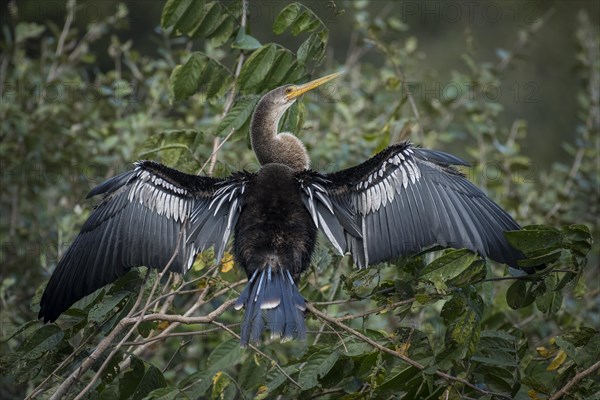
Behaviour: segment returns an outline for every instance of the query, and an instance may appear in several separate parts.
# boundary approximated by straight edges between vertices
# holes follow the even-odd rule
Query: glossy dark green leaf
[[[546,251],[549,249],[554,249],[561,245],[562,239],[562,235],[557,229],[545,226],[536,225],[532,226],[524,227],[523,230],[505,232],[505,236],[511,245],[520,250],[527,256],[539,251]],[[536,254],[536,256],[540,256],[542,254]]]
[[[437,288],[445,288],[445,281],[456,277],[466,270],[477,258],[476,254],[466,249],[456,250],[452,249],[449,250],[442,256],[433,261],[424,268],[422,274],[422,279],[428,280],[434,283]]]
[[[323,350],[310,356],[301,370],[298,377],[298,383],[305,389],[312,388],[318,384],[318,380],[327,374],[339,358],[339,353],[336,351],[327,351]]]
[[[142,378],[139,383],[133,396],[133,400],[141,400],[146,397],[149,393],[156,389],[160,388],[164,388],[167,386],[166,381],[162,373],[159,369],[154,366],[150,364],[146,370]]]
[[[223,8],[220,3],[207,2],[202,6],[202,14],[189,31],[189,33],[192,38],[209,37],[219,26],[222,22],[221,18],[223,13],[226,12]]]
[[[144,376],[145,370],[144,362],[135,356],[131,358],[130,369],[126,372],[123,375],[119,380],[119,386],[120,398],[125,399],[132,398]]]
[[[302,43],[298,49],[297,54],[297,59],[300,64],[304,64],[310,60],[314,60],[318,63],[320,63],[325,54],[327,39],[328,41],[328,31],[325,30],[317,33],[312,33],[307,40]]]
[[[423,377],[420,370],[412,366],[404,367],[404,366],[398,371],[393,371],[387,376],[385,381],[380,384],[376,389],[376,393],[381,396],[386,393],[397,392],[404,392],[423,383]]]
[[[277,16],[273,24],[273,32],[276,34],[280,34],[289,29],[294,37],[304,32],[312,32],[316,30],[322,30],[326,29],[325,25],[315,13],[307,7],[299,3],[292,3],[285,7]]]
[[[209,36],[210,39],[213,46],[217,47],[221,45],[227,41],[233,34],[236,24],[236,20],[232,15],[228,14],[222,14],[218,25]]]
[[[183,389],[186,396],[191,399],[201,398],[201,397],[205,396],[212,383],[212,379],[215,373],[215,371],[211,369],[199,371],[190,375],[181,381],[180,385]]]
[[[175,31],[179,34],[187,34],[191,32],[196,25],[200,24],[204,19],[205,10],[213,5],[210,3],[206,3],[203,1],[194,0],[185,10],[173,24]]]
[[[245,62],[241,70],[239,79],[240,85],[240,89],[244,92],[248,92],[258,88],[263,82],[270,70],[275,58],[277,47],[272,44],[267,44],[253,52],[251,56]]]
[[[319,63],[324,57],[326,44],[328,40],[329,32],[322,20],[311,10],[307,7],[298,3],[292,3],[284,8],[278,15],[275,20],[273,26],[274,33],[280,34],[289,29],[292,35],[296,36],[302,33],[310,33],[309,37],[299,46],[297,53],[298,64],[303,65],[309,60],[313,60]]]
[[[170,0],[164,5],[161,21],[161,26],[165,29],[172,27],[177,35],[185,34],[192,38],[205,38],[212,39],[213,46],[218,46],[226,42],[231,36],[237,24],[235,17],[226,6],[219,2],[199,0]]]
[[[273,367],[266,377],[266,385],[270,393],[276,390],[287,381],[287,377],[277,368]],[[286,374],[290,375],[297,371],[297,367],[294,363],[293,365],[288,365],[282,368]]]
[[[198,92],[202,93],[208,100],[223,93],[231,82],[231,75],[228,69],[218,62],[199,52],[196,52],[191,54],[187,61],[182,65],[178,65],[173,71],[169,79],[170,96],[172,101],[177,101],[186,99]]]
[[[289,83],[293,83],[295,82],[285,78],[290,74],[291,70],[295,65],[295,59],[293,54],[291,51],[282,48],[277,50],[273,64],[269,72],[269,80],[270,85],[274,86],[278,86]]]
[[[524,306],[525,301],[527,292],[527,286],[524,280],[517,280],[507,289],[506,296],[506,300],[508,305],[513,309],[518,309]]]
[[[163,388],[155,389],[148,394],[144,399],[147,400],[174,400],[183,395],[179,388],[173,387],[165,387]]]
[[[283,8],[277,16],[273,24],[273,32],[278,35],[282,33],[291,26],[300,14],[304,7],[298,3],[292,3]]]
[[[208,364],[213,371],[217,371],[222,369],[229,368],[237,364],[240,360],[243,352],[238,340],[230,339],[218,345],[208,357]]]
[[[183,16],[190,6],[194,5],[198,6],[201,2],[198,0],[168,0],[163,8],[161,19],[161,25],[164,30],[176,24],[179,19]]]
[[[453,296],[450,300],[445,303],[441,310],[440,315],[447,326],[461,315],[465,312],[466,303],[464,298],[461,296]]]
[[[528,258],[518,261],[518,265],[522,267],[535,267],[543,264],[547,264],[552,263],[558,260],[562,254],[562,250],[559,249],[554,251],[548,248],[543,250],[543,252],[549,251],[548,253],[537,256],[529,256]]]
[[[217,128],[215,134],[219,136],[223,136],[229,134],[231,130],[238,130],[249,120],[259,99],[259,96],[248,96],[241,99],[237,102],[223,119]]]
[[[260,48],[261,46],[260,42],[252,36],[244,33],[240,30],[236,38],[232,44],[232,48],[235,48],[245,50],[254,50]]]
[[[569,242],[568,247],[577,255],[581,257],[585,257],[591,249],[593,240],[591,233],[588,227],[584,225],[570,225],[562,229],[562,232]]]
[[[543,295],[536,297],[536,305],[539,310],[544,313],[553,314],[557,312],[560,308],[562,304],[563,296],[561,292],[553,289],[548,289]]]
[[[37,359],[49,351],[53,349],[63,340],[64,332],[57,326],[53,324],[43,326],[34,332],[18,350],[23,354],[21,358],[28,360],[33,360]]]
[[[481,280],[486,277],[486,270],[485,261],[480,259],[472,262],[470,266],[457,276],[447,281],[448,285],[456,287],[463,287],[472,284]]]
[[[483,303],[480,297],[472,291],[468,292],[456,292],[451,301],[451,305],[443,315],[444,321],[447,326],[446,337],[446,346],[450,349],[461,349],[461,353],[468,355],[474,353],[477,347],[481,330],[481,317],[483,310]],[[461,307],[464,311],[460,312]]]
[[[114,312],[115,307],[121,303],[125,299],[129,296],[129,293],[125,291],[122,291],[115,293],[104,296],[102,299],[91,308],[88,314],[88,320],[95,322],[101,322],[105,320],[108,316]]]

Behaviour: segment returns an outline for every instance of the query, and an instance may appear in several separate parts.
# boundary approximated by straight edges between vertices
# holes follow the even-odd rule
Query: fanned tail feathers
[[[304,339],[306,335],[306,329],[304,319],[304,312],[306,308],[305,300],[299,292],[289,271],[281,268],[274,268],[270,265],[263,268],[255,270],[247,285],[241,294],[235,305],[235,309],[245,308],[241,329],[241,345],[245,346],[251,343],[260,343],[264,329],[269,330],[271,340],[277,339],[284,341],[295,339]]]

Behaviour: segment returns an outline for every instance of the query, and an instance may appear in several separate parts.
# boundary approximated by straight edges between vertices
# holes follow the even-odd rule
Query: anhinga
[[[447,153],[414,147],[409,142],[392,145],[361,164],[338,172],[323,174],[309,169],[309,158],[303,143],[291,133],[277,133],[279,119],[300,95],[336,77],[338,72],[302,85],[285,85],[269,92],[260,99],[251,121],[251,144],[262,168],[256,173],[237,172],[224,179],[186,174],[151,161],[138,161],[133,170],[112,178],[93,189],[87,197],[103,195],[103,199],[83,226],[78,236],[59,262],[42,296],[39,315],[46,322],[55,320],[76,301],[120,277],[133,267],[164,268],[179,246],[178,252],[169,269],[182,275],[190,268],[197,254],[214,245],[217,260],[221,259],[230,234],[234,233],[233,247],[236,264],[243,268],[249,280],[236,304],[236,309],[245,308],[241,332],[241,344],[260,341],[265,328],[277,339],[305,337],[305,301],[297,289],[300,276],[309,266],[318,230],[324,234],[340,254],[350,253],[359,268],[413,253],[434,245],[468,249],[515,268],[523,254],[511,247],[503,235],[503,231],[520,229],[519,225],[503,210],[452,166],[468,164]]]

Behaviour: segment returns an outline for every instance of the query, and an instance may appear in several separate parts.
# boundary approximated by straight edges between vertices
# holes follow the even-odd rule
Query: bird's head
[[[279,87],[271,91],[264,95],[260,102],[267,106],[268,106],[269,112],[275,115],[277,121],[285,112],[301,95],[314,89],[320,86],[342,74],[344,72],[338,72],[314,80],[304,84],[298,85],[290,84]]]

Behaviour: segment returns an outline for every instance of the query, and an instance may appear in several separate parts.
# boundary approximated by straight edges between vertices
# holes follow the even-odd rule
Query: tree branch
[[[330,316],[316,309],[312,304],[308,303],[306,308],[317,317],[322,320],[329,322],[365,342],[371,345],[381,351],[397,357],[406,363],[420,370],[424,370],[426,367],[411,359],[405,355],[397,351],[388,348],[380,344],[354,329],[341,322],[336,318]],[[499,393],[492,392],[482,389],[471,383],[461,378],[456,377],[439,370],[436,370],[434,374],[448,381],[458,382],[484,395],[491,395],[506,399],[510,399],[510,397]]]
[[[227,98],[221,118],[222,119],[229,113],[234,103],[236,95],[236,89],[237,83],[245,57],[243,50],[240,51],[234,75],[234,84]],[[212,152],[209,158],[202,166],[198,173],[199,175],[203,171],[207,164],[209,164],[208,175],[212,175],[216,164],[218,154],[224,143],[232,136],[235,131],[232,129],[222,142],[218,136],[214,138]],[[240,24],[240,29],[245,31],[247,23],[248,0],[242,0],[242,12]]]
[[[561,398],[579,382],[596,371],[600,370],[600,360],[590,367],[578,373],[564,386],[548,400],[557,400]]]

